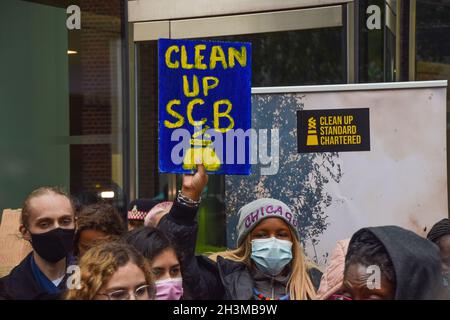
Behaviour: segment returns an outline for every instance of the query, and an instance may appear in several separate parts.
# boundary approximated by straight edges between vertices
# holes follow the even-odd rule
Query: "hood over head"
[[[353,243],[360,237],[368,232],[375,236],[385,248],[394,268],[396,284],[395,300],[413,300],[436,299],[442,291],[442,281],[439,251],[438,247],[433,243],[425,239],[410,231],[397,226],[382,226],[376,227],[364,228],[355,233],[350,241],[349,248],[351,248]],[[346,262],[350,256],[347,254]]]

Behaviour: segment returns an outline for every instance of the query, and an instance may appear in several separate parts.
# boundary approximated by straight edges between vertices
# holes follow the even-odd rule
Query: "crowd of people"
[[[105,203],[96,203],[76,209],[70,197],[56,188],[44,187],[33,191],[26,199],[22,208],[20,232],[25,240],[31,243],[33,251],[6,276],[0,279],[0,299],[135,300],[295,300],[432,299],[450,299],[450,219],[444,219],[436,223],[426,238],[397,226],[368,227],[357,231],[350,238],[339,241],[325,269],[321,271],[305,254],[297,227],[302,223],[297,214],[281,201],[268,198],[258,199],[242,207],[238,213],[236,249],[200,255],[195,252],[198,227],[196,217],[201,200],[201,194],[209,180],[203,165],[199,165],[196,174],[183,176],[182,187],[174,201],[155,204],[140,200],[131,202],[127,226],[115,208]]]

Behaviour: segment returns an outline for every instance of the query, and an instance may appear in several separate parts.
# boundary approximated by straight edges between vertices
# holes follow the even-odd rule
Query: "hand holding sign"
[[[206,186],[208,181],[208,176],[204,166],[200,164],[196,173],[192,175],[187,174],[183,175],[182,188],[181,193],[194,201],[198,201],[203,190]]]
[[[251,128],[251,47],[248,43],[159,39],[159,168],[161,172],[180,173],[192,173],[198,164],[203,164],[208,172],[218,174],[250,174],[250,141],[243,145],[235,142],[235,132],[245,132]],[[245,153],[245,157],[238,156]]]

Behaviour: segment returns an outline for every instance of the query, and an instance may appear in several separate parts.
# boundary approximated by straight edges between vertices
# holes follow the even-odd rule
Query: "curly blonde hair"
[[[104,284],[107,283],[114,273],[121,267],[130,262],[132,262],[142,270],[145,276],[146,284],[152,286],[151,293],[151,299],[154,299],[155,288],[150,267],[146,259],[131,246],[121,241],[104,243],[94,247],[87,251],[80,261],[79,266],[81,270],[81,287],[78,289],[74,288],[69,290],[66,295],[66,300],[92,300],[98,293]]]

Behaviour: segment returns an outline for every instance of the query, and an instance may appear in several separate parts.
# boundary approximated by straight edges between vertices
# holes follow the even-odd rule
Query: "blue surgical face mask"
[[[273,238],[262,239],[258,239],[252,240],[252,252],[251,257],[261,271],[271,276],[275,276],[279,274],[284,268],[292,259],[292,241],[282,240],[272,237]]]

